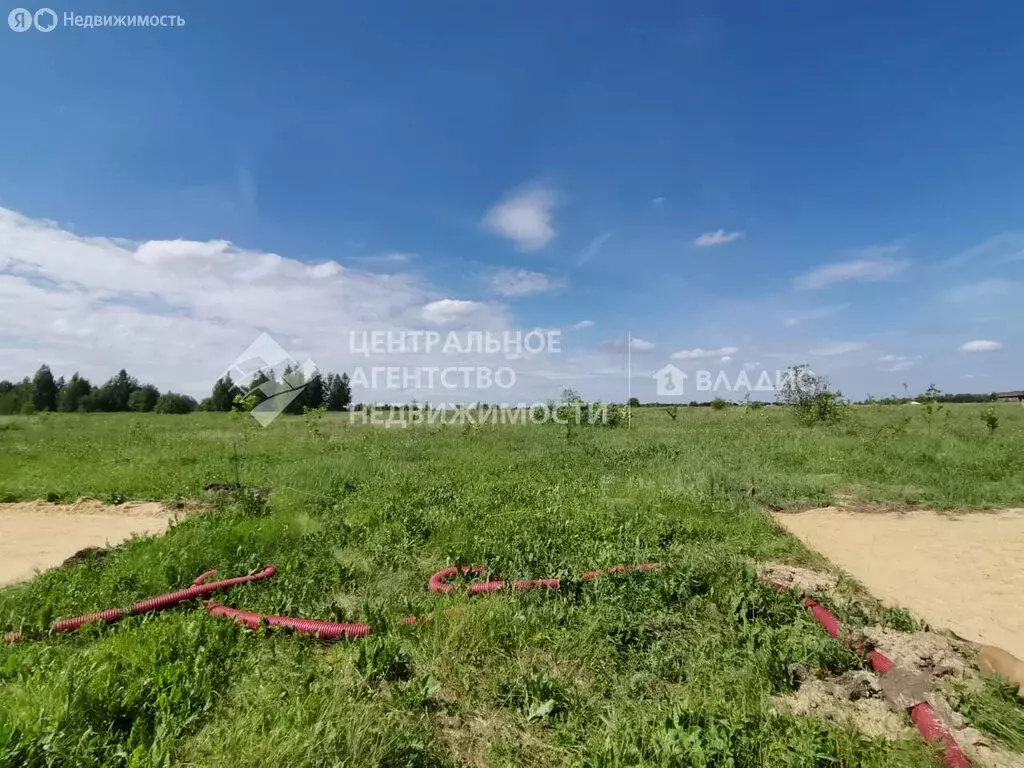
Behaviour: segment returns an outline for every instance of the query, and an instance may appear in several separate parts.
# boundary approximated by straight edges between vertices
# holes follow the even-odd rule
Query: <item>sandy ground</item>
[[[904,607],[936,628],[948,629],[967,640],[994,645],[1024,660],[1024,510],[1008,510],[996,513],[980,512],[954,516],[925,511],[895,513],[853,512],[832,507],[797,513],[776,513],[773,518],[810,548],[817,551],[865,585],[871,593],[888,604]]]
[[[84,500],[67,505],[38,502],[0,504],[0,586],[31,578],[36,571],[55,567],[85,547],[103,547],[120,543],[135,534],[162,533],[166,528],[169,520],[175,513],[160,503],[128,503],[112,507],[93,500]]]

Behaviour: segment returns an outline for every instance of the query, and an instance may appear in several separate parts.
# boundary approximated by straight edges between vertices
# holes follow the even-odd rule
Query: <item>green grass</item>
[[[772,524],[764,508],[827,503],[841,497],[959,509],[1024,505],[1024,408],[999,407],[1000,427],[989,437],[976,406],[951,406],[929,426],[918,409],[858,407],[847,424],[827,429],[796,428],[782,409],[682,409],[676,421],[657,409],[635,410],[632,429],[502,426],[379,428],[328,416],[312,431],[302,418],[281,418],[265,431],[228,415],[48,415],[0,419],[0,499],[189,499],[210,482],[235,482],[274,489],[268,501],[244,495],[220,501],[214,514],[190,517],[159,538],[134,540],[101,561],[44,573],[29,583],[0,590],[0,627],[40,635],[54,619],[126,603],[183,586],[209,567],[231,576],[273,562],[278,576],[228,593],[225,603],[263,612],[372,623],[377,636],[331,646],[281,633],[252,633],[207,616],[196,606],[0,649],[0,765],[212,765],[521,765],[848,766],[935,765],[931,752],[918,741],[882,742],[819,721],[775,713],[768,698],[792,689],[797,665],[839,672],[861,663],[825,636],[790,595],[778,595],[756,581],[748,561],[775,559],[812,564],[814,557]],[[557,593],[434,597],[425,586],[430,573],[453,562],[485,565],[501,578],[566,577],[570,583]],[[579,582],[573,577],[592,568],[639,561],[665,562],[665,571]],[[460,609],[411,630],[397,623],[402,615]],[[1018,722],[994,705],[996,729]]]

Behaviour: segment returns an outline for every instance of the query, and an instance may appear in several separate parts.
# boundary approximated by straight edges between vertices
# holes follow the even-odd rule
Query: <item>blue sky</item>
[[[1024,9],[1014,3],[791,4],[686,2],[336,3],[288,11],[264,2],[173,3],[146,9],[185,17],[181,29],[77,29],[1,34],[0,65],[20,83],[0,126],[7,149],[0,159],[0,308],[21,320],[0,337],[0,377],[21,377],[46,360],[63,373],[82,368],[103,379],[120,365],[169,387],[200,392],[261,329],[329,368],[355,365],[334,338],[339,328],[412,328],[415,307],[451,300],[446,318],[460,328],[559,328],[566,332],[561,356],[523,374],[525,394],[553,394],[567,381],[594,398],[622,396],[621,339],[634,335],[634,393],[654,400],[649,374],[667,362],[735,371],[808,361],[853,396],[922,389],[932,382],[949,391],[1024,388],[1020,297],[1024,270],[1024,56],[1018,40]],[[277,292],[246,277],[246,267],[269,253],[282,256]],[[283,275],[294,262],[341,265],[338,281]],[[93,3],[53,9],[82,15],[136,12],[129,3]],[[212,287],[235,296],[218,310],[200,294]],[[72,250],[58,258],[55,241]]]

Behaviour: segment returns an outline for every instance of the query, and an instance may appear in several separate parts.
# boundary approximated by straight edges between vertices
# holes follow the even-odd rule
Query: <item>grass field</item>
[[[215,501],[212,514],[190,516],[160,538],[135,540],[99,561],[45,573],[29,583],[0,590],[0,630],[42,631],[56,618],[119,605],[181,587],[210,567],[231,576],[274,562],[278,576],[228,593],[223,602],[261,612],[372,623],[374,637],[330,646],[282,633],[252,633],[206,615],[197,605],[64,636],[0,648],[0,763],[7,765],[387,766],[510,765],[852,766],[935,765],[931,752],[917,739],[883,742],[809,718],[780,714],[770,707],[769,696],[793,689],[795,664],[834,672],[857,667],[859,660],[827,638],[791,595],[779,595],[757,581],[749,562],[766,559],[813,564],[814,557],[773,525],[765,509],[822,504],[838,499],[924,504],[936,508],[1024,507],[1024,407],[998,405],[999,428],[990,436],[977,406],[948,406],[930,421],[916,406],[857,407],[842,425],[824,428],[797,427],[784,409],[681,409],[675,421],[660,409],[635,409],[631,429],[493,425],[395,428],[350,425],[344,415],[314,421],[284,416],[264,431],[235,415],[47,415],[0,419],[0,499],[188,500],[216,481],[271,488],[269,498],[246,492]],[[556,593],[435,597],[425,587],[431,572],[452,563],[485,565],[501,578],[568,577],[571,583]],[[1024,745],[1019,707],[990,693],[963,701],[963,711],[981,708],[1004,743]],[[593,568],[640,561],[664,562],[664,571],[580,582],[571,577]],[[896,618],[877,608],[838,607],[850,624]],[[398,618],[458,607],[415,629],[398,626]]]

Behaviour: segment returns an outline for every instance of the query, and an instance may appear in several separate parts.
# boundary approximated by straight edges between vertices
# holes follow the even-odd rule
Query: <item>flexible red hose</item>
[[[109,609],[96,613],[60,620],[51,627],[50,633],[60,633],[74,631],[89,623],[100,621],[107,623],[112,623],[128,616],[163,610],[187,601],[205,598],[217,591],[224,590],[239,585],[263,580],[276,574],[276,568],[271,565],[256,573],[209,583],[202,583],[217,571],[208,571],[196,579],[191,586],[186,589],[145,600],[126,607]],[[23,638],[20,632],[6,633],[3,639],[4,644],[14,643]]]
[[[927,743],[942,747],[944,764],[950,768],[971,768],[970,763],[953,737],[941,722],[932,707],[925,701],[912,706],[909,712],[912,722]],[[895,666],[893,661],[883,654],[873,649],[866,649],[863,643],[854,642],[850,636],[844,637],[837,617],[813,599],[805,596],[801,601],[831,636],[860,653],[866,655],[875,672],[883,674],[891,670]],[[773,585],[777,589],[785,591],[784,587]]]
[[[921,702],[912,707],[910,711],[910,717],[926,742],[942,746],[944,761],[949,768],[971,768],[970,763],[953,737],[941,722],[931,705],[925,702]]]
[[[471,594],[481,594],[495,592],[509,586],[518,591],[541,588],[546,589],[558,589],[561,585],[560,580],[556,578],[550,579],[526,580],[510,582],[499,580],[471,583],[466,590]],[[433,593],[448,593],[454,591],[457,587],[447,581],[460,574],[481,576],[486,574],[486,569],[480,566],[453,566],[438,571],[429,579],[428,586]],[[640,563],[631,565],[618,565],[605,570],[597,570],[589,571],[581,575],[582,580],[592,580],[603,574],[613,574],[631,571],[643,571],[661,569],[661,565],[657,563]]]
[[[214,616],[230,619],[251,629],[258,629],[261,623],[271,626],[287,628],[300,633],[313,635],[323,640],[332,641],[344,638],[359,638],[372,634],[372,629],[368,624],[354,623],[341,623],[280,616],[264,616],[254,612],[239,610],[210,601],[206,605],[207,611]]]
[[[340,623],[279,616],[262,616],[257,613],[235,609],[209,600],[205,608],[212,615],[233,620],[252,629],[257,629],[263,623],[269,626],[285,627],[300,633],[313,635],[323,640],[333,641],[343,638],[358,638],[370,635],[373,631],[369,625],[358,623]],[[556,589],[560,587],[560,579],[539,579],[508,582],[503,580],[475,582],[468,585],[467,592],[471,595],[493,593],[509,586],[518,591],[533,589]],[[446,581],[460,574],[482,576],[486,574],[486,569],[480,566],[453,566],[437,571],[428,581],[429,590],[436,594],[453,592],[457,586]],[[629,571],[645,571],[662,568],[658,563],[641,563],[633,565],[620,565],[604,570],[589,571],[581,576],[585,580],[592,580],[603,574],[611,574]],[[418,616],[407,616],[400,621],[404,625],[413,625],[427,621],[430,615]],[[455,610],[447,609],[442,613],[451,614]]]
[[[243,584],[268,578],[276,573],[275,566],[268,566],[258,573],[210,583],[205,582],[217,572],[207,571],[198,576],[187,589],[149,599],[124,608],[115,608],[82,616],[60,620],[51,627],[51,632],[62,633],[76,630],[88,623],[99,621],[113,623],[127,616],[162,610],[186,601],[205,598],[217,591]],[[254,629],[262,623],[287,628],[327,640],[364,637],[372,633],[372,628],[367,624],[330,622],[282,616],[265,616],[252,612],[235,609],[209,600],[205,606],[211,615],[228,618]],[[539,588],[556,589],[560,587],[560,579],[540,579],[509,582],[502,580],[471,583],[468,588],[469,594],[480,594],[498,591],[509,585],[520,591]],[[444,580],[460,574],[484,575],[487,570],[479,566],[463,566],[441,569],[430,578],[429,587],[434,594],[452,592],[457,587]],[[635,570],[643,571],[661,568],[660,564],[643,563],[634,565],[618,565],[604,571],[598,570],[586,572],[581,576],[585,580],[591,580],[605,573],[612,574]],[[22,640],[21,632],[10,632],[3,636],[4,645]],[[403,618],[401,623],[408,625],[426,621],[429,616]]]

